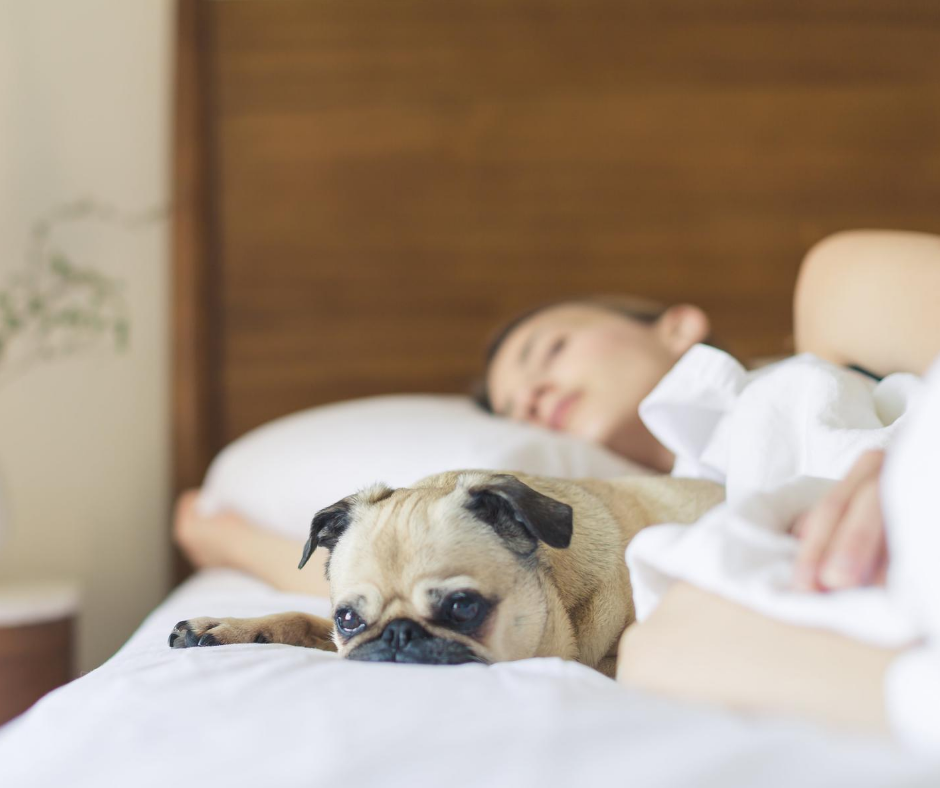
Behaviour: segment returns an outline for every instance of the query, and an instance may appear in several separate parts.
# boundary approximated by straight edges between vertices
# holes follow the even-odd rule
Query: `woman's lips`
[[[548,426],[554,430],[564,430],[570,415],[571,410],[574,405],[581,396],[580,391],[569,395],[561,399],[555,407],[550,417]]]

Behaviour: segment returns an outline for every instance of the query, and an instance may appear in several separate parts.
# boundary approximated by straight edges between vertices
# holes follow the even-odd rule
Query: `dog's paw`
[[[225,645],[240,643],[266,643],[271,642],[260,629],[251,625],[250,620],[241,619],[201,617],[178,622],[169,636],[168,644],[172,648],[183,648]]]
[[[336,647],[332,640],[332,622],[326,619],[297,612],[287,612],[252,618],[217,618],[205,617],[183,620],[176,625],[169,637],[170,648],[181,648],[251,643],[272,643],[334,651]]]

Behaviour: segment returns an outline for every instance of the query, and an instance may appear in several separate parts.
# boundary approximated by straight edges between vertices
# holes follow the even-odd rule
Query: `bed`
[[[104,666],[41,702],[0,740],[6,786],[162,786],[169,782],[220,782],[232,786],[309,786],[346,784],[360,786],[566,786],[631,782],[648,786],[833,786],[851,779],[853,786],[936,786],[937,768],[877,742],[840,737],[792,722],[752,720],[670,703],[622,689],[584,666],[552,659],[448,668],[346,663],[327,653],[278,645],[250,645],[173,652],[166,648],[166,628],[194,610],[225,610],[236,615],[257,615],[281,608],[326,613],[325,601],[279,594],[241,575],[219,571],[195,574],[150,616],[120,653]]]
[[[174,217],[174,487],[197,487],[225,446],[283,415],[351,398],[432,392],[457,398],[437,405],[465,410],[487,332],[514,313],[552,299],[614,291],[704,306],[722,345],[742,357],[776,355],[790,350],[790,301],[799,260],[812,243],[843,227],[876,225],[935,230],[939,90],[937,12],[919,3],[829,4],[753,2],[614,2],[375,0],[180,0],[178,16]],[[242,616],[296,609],[324,615],[328,600],[290,596],[232,571],[192,572],[178,555],[174,572],[180,584],[109,663],[47,697],[0,734],[3,783],[13,786],[156,785],[179,781],[217,781],[227,785],[552,786],[625,782],[654,786],[937,785],[940,768],[880,741],[836,734],[791,720],[748,718],[629,692],[583,666],[552,659],[447,668],[353,664],[326,653],[269,644],[172,651],[165,640],[177,620],[204,614]],[[550,463],[543,472],[576,475],[593,462],[612,475],[625,470],[582,447],[525,444],[516,454],[501,433],[499,464]],[[320,502],[312,498],[257,518],[297,522]],[[334,461],[351,480],[357,472],[354,452]],[[388,473],[417,474],[391,461]],[[279,496],[266,487],[260,505]]]

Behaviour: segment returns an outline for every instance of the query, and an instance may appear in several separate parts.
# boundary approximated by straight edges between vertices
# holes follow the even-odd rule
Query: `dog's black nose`
[[[389,622],[383,631],[381,638],[392,650],[402,650],[412,642],[430,637],[429,633],[417,623],[409,619],[401,618]]]

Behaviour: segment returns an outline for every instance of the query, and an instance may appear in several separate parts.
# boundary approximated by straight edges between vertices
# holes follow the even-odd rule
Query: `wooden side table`
[[[74,629],[78,603],[77,589],[73,586],[59,585],[14,585],[0,587],[0,725],[24,712],[45,694],[73,679]]]

